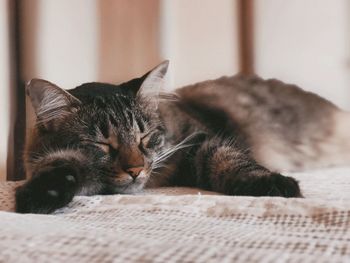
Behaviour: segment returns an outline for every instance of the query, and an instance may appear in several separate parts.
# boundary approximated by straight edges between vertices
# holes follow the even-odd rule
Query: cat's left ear
[[[136,94],[139,97],[154,101],[157,101],[164,84],[164,78],[167,72],[169,64],[168,60],[163,61],[163,62],[147,73],[142,77],[143,81],[141,85]]]
[[[45,80],[39,79],[33,79],[27,83],[26,90],[27,95],[30,97],[34,110],[37,116],[39,122],[47,122],[53,120],[58,120],[62,117],[72,113],[74,106],[81,104],[81,102],[76,98],[63,89],[60,88],[54,84]]]

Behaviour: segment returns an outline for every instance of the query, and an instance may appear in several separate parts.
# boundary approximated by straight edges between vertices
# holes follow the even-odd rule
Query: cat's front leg
[[[32,178],[22,186],[16,189],[16,212],[23,213],[44,213],[42,214],[50,213],[68,204],[72,200],[78,189],[79,181],[80,180],[79,175],[80,172],[78,168],[71,163],[64,160],[57,160],[46,165],[42,169],[35,171]]]
[[[260,165],[247,153],[225,140],[215,138],[205,141],[197,151],[195,158],[195,162],[197,181],[198,186],[207,189],[230,195],[266,196],[298,197],[302,197],[298,182],[294,178],[281,175],[281,174],[272,172]]]

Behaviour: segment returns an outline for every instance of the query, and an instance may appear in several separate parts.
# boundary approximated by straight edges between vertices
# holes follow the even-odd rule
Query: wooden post
[[[118,83],[143,74],[147,70],[160,62],[159,49],[160,51],[159,42],[159,11],[160,0],[149,0],[145,1],[133,0],[105,0],[98,1],[100,16],[100,36],[99,40],[100,46],[100,52],[99,57],[100,63],[98,80],[104,82]]]
[[[239,32],[239,44],[240,72],[247,75],[254,74],[254,0],[238,0],[238,16],[239,22],[238,20]]]
[[[10,91],[10,103],[11,107],[10,112],[10,123],[11,121],[8,146],[7,173],[7,180],[20,180],[25,178],[22,155],[24,146],[26,129],[26,123],[25,86],[22,80],[21,54],[21,50],[20,46],[21,42],[21,7],[20,9],[21,0],[8,0],[9,16],[9,24],[10,28],[9,32],[10,46],[10,71],[11,75],[10,84],[11,82]]]

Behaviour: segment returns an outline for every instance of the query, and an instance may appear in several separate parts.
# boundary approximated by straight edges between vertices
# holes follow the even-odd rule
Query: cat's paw
[[[299,184],[294,178],[275,173],[276,174],[271,174],[268,180],[267,185],[267,189],[269,189],[267,193],[268,196],[272,196],[293,197],[303,197],[300,188]]]
[[[293,197],[302,197],[301,191],[298,182],[294,178],[281,175],[277,173],[273,173],[268,175],[244,177],[235,180],[233,186],[227,192],[231,195],[257,196],[270,196]]]
[[[21,213],[37,213],[46,214],[51,213],[57,209],[67,205],[73,198],[77,189],[77,172],[73,167],[65,166],[57,167],[44,171],[42,171],[36,175],[24,185],[16,189],[16,204],[15,211]]]

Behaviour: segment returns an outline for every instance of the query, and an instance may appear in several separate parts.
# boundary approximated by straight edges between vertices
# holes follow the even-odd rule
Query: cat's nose
[[[131,167],[126,169],[125,171],[134,179],[136,179],[143,169],[143,166],[138,166],[140,167]]]

